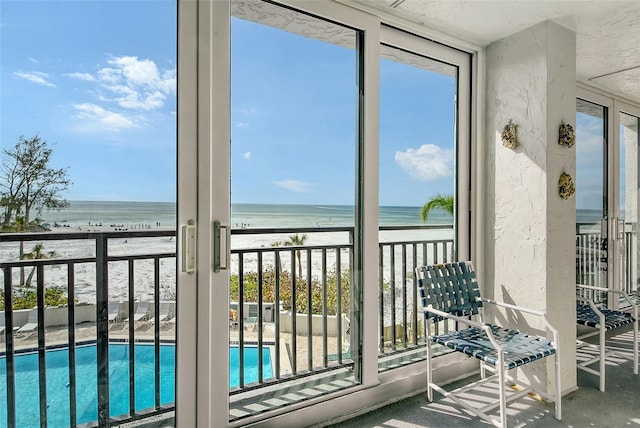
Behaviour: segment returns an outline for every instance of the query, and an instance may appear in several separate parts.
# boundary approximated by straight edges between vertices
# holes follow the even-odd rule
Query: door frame
[[[214,327],[227,325],[228,291],[229,275],[227,270],[213,271],[213,243],[212,226],[214,219],[229,225],[230,217],[230,177],[229,172],[230,142],[230,71],[228,66],[230,53],[230,6],[228,1],[198,1],[178,1],[178,220],[177,295],[176,426],[192,426],[215,427],[228,425],[229,376],[228,369],[229,355],[227,347],[215,346],[229,341],[228,329]],[[191,245],[194,250],[195,264],[191,272],[184,272],[186,248]],[[190,241],[185,228],[190,225],[195,227],[194,239]]]
[[[606,108],[606,126],[607,182],[607,193],[608,227],[607,282],[607,287],[618,291],[622,286],[621,280],[622,276],[620,258],[625,256],[624,251],[621,251],[617,237],[618,227],[618,220],[620,216],[620,140],[619,121],[620,113],[622,112],[640,117],[640,107],[626,102],[616,97],[597,90],[586,85],[578,83],[576,90],[576,98],[599,105]],[[609,304],[612,309],[617,309],[619,303],[617,299],[613,299]]]
[[[185,258],[184,246],[178,248],[178,296],[176,407],[176,426],[229,426],[229,354],[227,344],[229,340],[228,322],[229,271],[214,272],[212,224],[215,219],[227,226],[230,222],[230,152],[231,118],[230,102],[231,62],[230,51],[231,1],[182,0],[178,5],[178,244],[188,241],[184,227],[192,220],[195,224],[196,265],[194,273],[180,272]],[[361,271],[361,284],[377,284],[378,261],[379,51],[382,18],[336,2],[316,2],[289,0],[278,0],[278,4],[341,23],[364,32],[362,59],[364,85],[361,92],[362,119],[357,151],[360,187],[357,200],[360,205],[357,247],[363,251],[354,268]],[[363,351],[360,388],[375,386],[379,381],[377,354],[377,330],[363,327],[360,344]],[[471,166],[462,169],[464,177],[458,176],[458,200],[465,204],[458,207],[458,215],[463,217],[467,229],[458,232],[458,244],[469,246],[469,195]],[[376,325],[378,294],[376,287],[362,287],[362,302],[360,320],[364,326]],[[458,145],[470,151],[470,131],[471,99],[463,105],[458,103]],[[458,93],[471,94],[471,57],[466,53],[465,73],[458,76]],[[459,257],[469,258],[470,249],[458,248]],[[459,154],[469,166],[470,153]],[[231,248],[225,248],[224,254],[229,257]],[[415,40],[427,43],[425,39],[413,36]]]

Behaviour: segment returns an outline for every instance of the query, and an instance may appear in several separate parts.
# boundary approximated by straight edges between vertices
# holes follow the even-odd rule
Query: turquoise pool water
[[[37,353],[17,354],[15,358],[16,392],[16,422],[19,427],[39,427],[39,393],[38,358]],[[47,418],[48,426],[55,427],[69,426],[68,349],[47,350],[46,356],[47,398],[48,402]],[[76,347],[76,391],[77,423],[82,424],[97,420],[97,389],[96,349],[95,345]],[[129,344],[109,344],[110,372],[110,416],[128,414],[129,400]],[[137,411],[154,407],[154,346],[145,344],[135,344],[135,406]],[[172,404],[175,400],[175,345],[163,343],[160,347],[160,401],[162,405]],[[245,347],[245,383],[258,381],[258,353],[256,347]],[[7,417],[6,400],[6,361],[4,355],[0,360],[0,426],[5,426]],[[239,386],[239,353],[237,347],[231,347],[230,352],[230,387]],[[263,348],[264,378],[272,377],[272,367],[269,349]]]

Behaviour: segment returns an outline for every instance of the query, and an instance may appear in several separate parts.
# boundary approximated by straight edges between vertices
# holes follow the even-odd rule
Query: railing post
[[[134,262],[131,258],[128,262],[128,316],[129,320],[128,325],[129,361],[129,414],[132,416],[136,415],[135,400],[135,332],[134,334],[135,324],[132,320],[134,315],[134,300],[135,294],[134,281],[135,275],[134,266]]]
[[[160,261],[159,257],[155,257],[154,260],[154,370],[154,408],[156,409],[160,408],[160,399],[161,395],[160,388]],[[130,346],[135,346],[135,344],[131,342]]]
[[[6,365],[7,419],[7,427],[12,428],[16,427],[15,372],[14,345],[13,320],[12,307],[13,303],[12,288],[12,271],[11,267],[3,267],[4,281],[4,298],[5,306],[4,310],[5,324],[5,353]]]
[[[292,312],[291,325],[292,330],[291,337],[291,346],[293,350],[293,357],[291,363],[293,376],[298,373],[297,366],[297,307],[296,303],[297,299],[296,286],[296,274],[295,251],[291,250],[290,255],[291,253],[291,314]]]
[[[74,265],[68,262],[67,266],[68,278],[67,277],[68,285],[68,343],[69,385],[70,407],[70,426],[74,428],[77,424],[77,412],[76,389],[76,369],[75,334],[75,276]]]
[[[46,355],[45,332],[45,320],[44,315],[45,307],[44,290],[45,286],[44,275],[44,266],[38,263],[37,268],[37,286],[36,290],[37,298],[37,331],[38,353],[39,392],[40,420],[40,427],[47,427],[47,393],[46,370]]]
[[[96,345],[97,351],[97,383],[98,405],[98,425],[101,427],[110,427],[109,402],[109,349],[108,326],[108,246],[107,248],[108,240],[104,234],[100,234],[96,236],[96,317],[97,339]]]

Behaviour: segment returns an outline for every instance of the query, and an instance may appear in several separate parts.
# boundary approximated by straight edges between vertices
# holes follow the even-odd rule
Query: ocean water
[[[171,202],[115,202],[71,201],[69,207],[60,211],[43,211],[39,216],[43,222],[56,229],[67,228],[75,230],[98,227],[135,229],[144,228],[176,228],[176,204]],[[251,227],[249,228],[353,226],[354,222],[354,206],[332,205],[259,204],[246,204],[231,204],[231,228]],[[414,225],[422,224],[420,217],[420,207],[380,207],[379,212],[380,224],[385,226]],[[452,224],[452,218],[446,212],[435,210],[429,216],[428,224]]]
[[[69,207],[59,211],[44,211],[37,216],[45,223],[56,229],[69,227],[75,229],[79,228],[105,227],[119,227],[131,229],[153,227],[176,228],[176,204],[172,202],[124,202],[102,201],[70,201]]]
[[[150,228],[176,228],[176,204],[172,202],[113,202],[71,201],[69,207],[60,211],[43,211],[39,217],[52,227],[63,228],[84,229],[99,226],[103,228],[120,227],[129,229]],[[257,204],[238,203],[231,206],[231,228],[315,227],[352,226],[354,222],[354,206],[334,205]],[[379,208],[379,225],[388,226],[415,225],[423,224],[420,218],[420,207],[384,206]],[[578,209],[577,214],[577,222],[598,223],[602,212]],[[427,224],[452,224],[452,217],[444,211],[434,210],[430,215]]]
[[[231,208],[231,222],[232,228],[239,227],[327,227],[342,226],[354,226],[354,207],[341,205],[301,205],[285,204],[281,205],[259,204],[233,204]],[[416,225],[423,224],[420,218],[420,207],[379,207],[379,223],[385,226]],[[434,210],[429,217],[429,224],[452,224],[452,217],[443,211]]]

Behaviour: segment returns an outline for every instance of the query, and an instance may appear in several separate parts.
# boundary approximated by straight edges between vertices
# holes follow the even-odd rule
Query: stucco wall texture
[[[557,24],[547,21],[489,45],[486,51],[486,73],[487,77],[485,139],[485,179],[486,187],[483,201],[487,224],[483,234],[484,263],[483,272],[484,295],[522,306],[546,311],[550,320],[560,331],[560,339],[563,391],[569,391],[576,387],[575,331],[575,197],[565,200],[559,196],[558,181],[563,171],[575,178],[575,147],[567,148],[558,144],[559,125],[564,121],[575,127],[576,107],[575,101],[576,45],[575,33]],[[498,312],[493,314],[499,321],[515,324],[522,329],[540,328],[543,324],[535,317],[515,317],[511,312]],[[552,386],[554,381],[552,367],[540,366],[524,373],[530,380]],[[518,146],[513,150],[502,145],[501,132],[510,120],[517,125]]]

